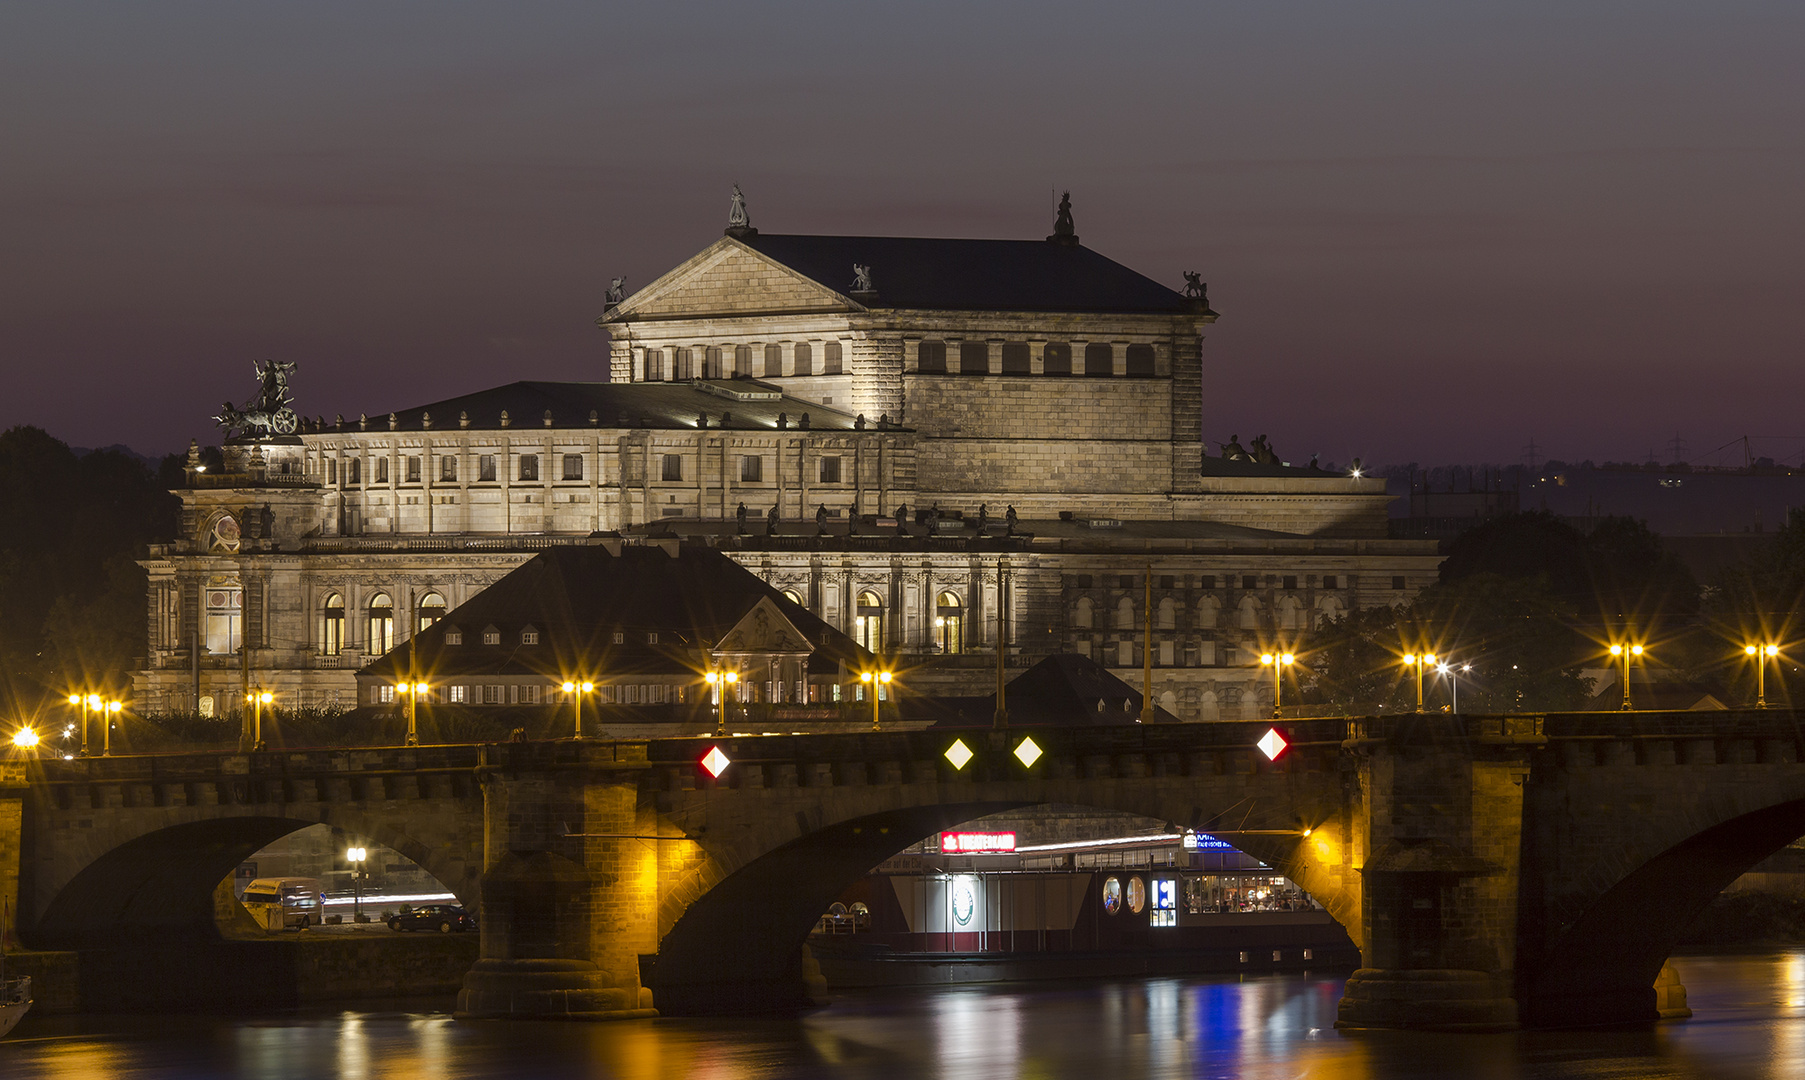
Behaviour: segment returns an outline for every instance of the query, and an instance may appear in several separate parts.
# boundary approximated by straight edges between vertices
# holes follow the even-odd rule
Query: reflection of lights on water
[[[959,991],[941,994],[934,1001],[934,1028],[938,1034],[938,1052],[943,1076],[989,1080],[993,1077],[1017,1075],[1022,1052],[1021,994],[996,994],[978,991]]]

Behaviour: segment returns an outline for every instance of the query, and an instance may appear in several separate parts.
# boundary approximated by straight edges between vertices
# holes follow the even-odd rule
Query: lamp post
[[[354,888],[354,923],[362,922],[361,903],[361,882],[365,873],[363,868],[367,857],[367,850],[363,847],[352,847],[347,850],[347,861],[352,864],[352,881]]]
[[[1444,661],[1437,665],[1437,672],[1449,680],[1451,691],[1451,702],[1450,711],[1458,715],[1458,677],[1452,664]],[[1469,673],[1472,669],[1471,664],[1462,664],[1459,669],[1462,674]]]
[[[718,671],[712,670],[705,673],[705,680],[714,691],[718,707],[716,737],[726,736],[726,724],[728,704],[728,690],[738,682],[737,672],[728,670]]]
[[[1765,666],[1770,659],[1777,657],[1779,646],[1773,642],[1761,645],[1747,645],[1744,650],[1745,654],[1755,659],[1757,666],[1758,696],[1756,707],[1764,710],[1767,706],[1765,695]]]
[[[1416,706],[1416,712],[1420,713],[1424,712],[1423,678],[1424,665],[1434,665],[1438,663],[1438,657],[1432,653],[1415,654],[1407,653],[1403,658],[1403,663],[1414,670]]]
[[[264,742],[261,737],[261,713],[263,705],[272,703],[274,694],[268,691],[254,689],[245,695],[253,708],[253,720],[251,750],[258,751],[265,749]]]
[[[874,732],[880,730],[879,705],[879,688],[890,684],[893,677],[891,672],[887,670],[862,672],[860,677],[861,681],[868,685],[872,709],[872,728]]]
[[[593,682],[583,681],[583,682],[565,681],[560,688],[568,695],[572,695],[573,706],[574,738],[582,739],[581,718],[581,703],[582,695],[592,692],[594,688]]]
[[[110,733],[114,720],[122,711],[123,703],[119,701],[112,701],[107,703],[103,719],[103,756],[110,756]]]
[[[1645,651],[1641,644],[1627,644],[1616,643],[1609,647],[1610,656],[1621,658],[1622,682],[1623,692],[1621,710],[1628,711],[1632,709],[1631,695],[1629,681],[1629,665],[1632,657],[1640,658]]]
[[[1280,705],[1282,690],[1282,675],[1283,669],[1292,665],[1295,659],[1294,653],[1266,653],[1261,655],[1261,665],[1272,667],[1274,678],[1274,703],[1273,718],[1277,719],[1282,716]]]
[[[430,690],[430,685],[424,682],[403,682],[396,685],[396,691],[407,698],[407,728],[404,746],[412,747],[418,746],[417,727],[417,704],[420,696]]]

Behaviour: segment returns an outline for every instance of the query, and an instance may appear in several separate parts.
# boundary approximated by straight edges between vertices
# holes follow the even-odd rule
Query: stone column
[[[1545,743],[1538,717],[1469,718],[1422,714],[1357,721],[1346,746],[1357,754],[1367,810],[1363,848],[1363,966],[1347,981],[1336,1026],[1473,1031],[1505,1030],[1518,1026],[1515,974],[1523,780],[1529,773],[1528,752]]]
[[[615,1019],[656,1016],[651,991],[640,985],[638,956],[656,951],[657,843],[632,837],[656,833],[655,822],[641,820],[638,786],[645,745],[596,743],[569,748],[543,744],[512,744],[488,748],[484,762],[485,830],[480,959],[468,974],[458,997],[457,1014],[468,1017]]]

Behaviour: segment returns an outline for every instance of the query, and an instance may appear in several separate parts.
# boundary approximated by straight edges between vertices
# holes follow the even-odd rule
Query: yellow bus
[[[272,930],[318,924],[321,920],[321,900],[318,880],[312,878],[287,877],[283,878],[259,878],[248,883],[241,899],[245,907],[262,926]]]

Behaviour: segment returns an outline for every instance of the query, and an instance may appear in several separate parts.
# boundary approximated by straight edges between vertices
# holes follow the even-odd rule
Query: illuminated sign
[[[702,758],[701,763],[709,772],[713,776],[718,778],[721,774],[731,763],[730,759],[721,751],[719,747],[715,746]]]
[[[960,928],[969,925],[975,912],[975,882],[973,878],[962,876],[954,879],[951,897],[953,919]]]
[[[1183,849],[1188,850],[1235,850],[1231,845],[1206,833],[1199,833],[1192,831],[1187,831],[1183,838]]]
[[[951,854],[986,853],[1013,853],[1016,849],[1016,834],[1012,832],[942,832],[940,842],[941,852]]]

